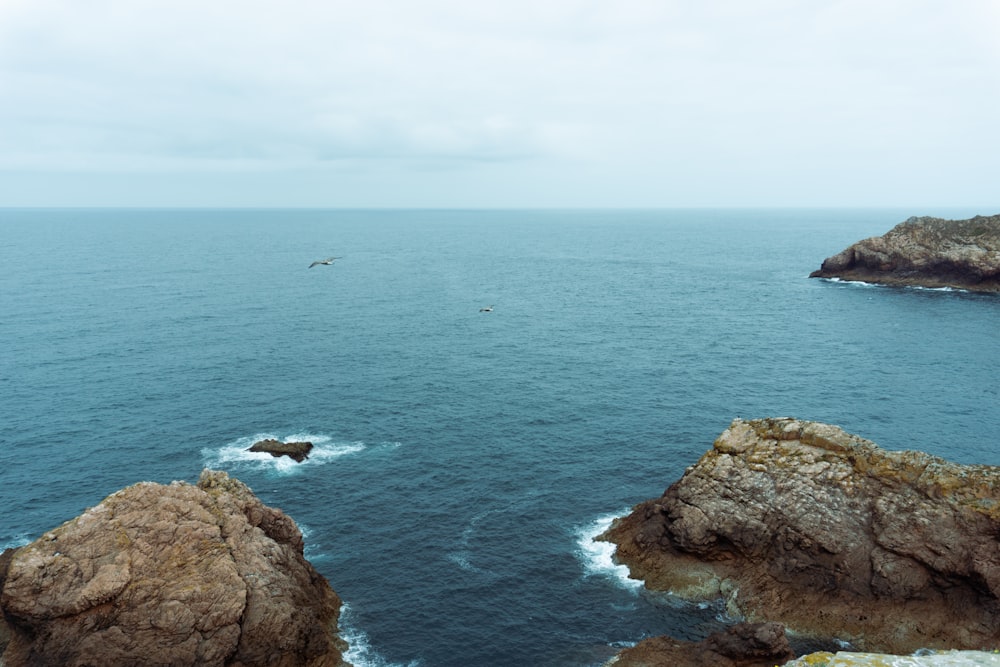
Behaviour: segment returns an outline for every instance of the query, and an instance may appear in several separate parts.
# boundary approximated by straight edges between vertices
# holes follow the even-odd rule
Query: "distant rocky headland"
[[[178,481],[168,485],[144,482],[127,487],[24,547],[6,550],[0,557],[0,664],[9,667],[29,665],[138,665],[142,664],[257,667],[340,667],[346,645],[337,634],[341,600],[303,555],[303,538],[295,522],[281,511],[262,504],[245,484],[220,472],[204,470],[196,486]]]
[[[778,622],[803,635],[844,640],[863,650],[902,654],[921,648],[979,649],[1000,644],[1000,467],[959,465],[916,451],[888,451],[835,426],[786,418],[734,421],[716,440],[713,447],[660,497],[641,503],[599,538],[616,543],[616,558],[651,589],[668,591],[691,600],[723,599],[730,613],[751,622]]]
[[[949,287],[982,292],[1000,292],[1000,214],[991,216],[978,216],[965,220],[949,220],[931,217],[911,217],[882,236],[863,240],[824,260],[820,269],[811,273],[809,277],[834,278],[900,286]]]

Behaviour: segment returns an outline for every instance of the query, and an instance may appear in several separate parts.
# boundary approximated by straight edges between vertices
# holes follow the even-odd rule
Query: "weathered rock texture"
[[[831,425],[787,419],[737,420],[718,438],[710,450],[659,498],[641,503],[626,517],[620,519],[601,537],[617,544],[616,557],[650,588],[674,592],[691,599],[725,599],[731,612],[752,621],[777,620],[793,630],[821,637],[840,637],[865,650],[905,653],[921,647],[978,648],[1000,644],[1000,490],[1000,467],[957,465],[920,452],[891,452]]]
[[[795,658],[782,626],[777,623],[748,623],[737,625],[712,635],[700,642],[683,642],[664,636],[651,638],[641,642],[634,647],[623,650],[607,664],[617,667],[771,667],[782,664]]]
[[[810,277],[835,278],[893,285],[906,285],[930,287],[950,287],[987,292],[1000,292],[1000,215],[979,216],[966,220],[948,220],[930,217],[913,217],[895,227],[883,236],[862,240],[824,261],[820,269],[812,273]]]
[[[196,485],[140,483],[113,494],[98,505],[18,550],[8,550],[0,560],[0,603],[4,617],[0,636],[4,666],[43,665],[110,667],[118,665],[294,666],[331,667],[344,664],[340,653],[346,647],[336,633],[341,601],[325,580],[304,558],[302,535],[290,517],[261,503],[245,485],[223,473],[205,470]]]
[[[269,453],[274,457],[287,456],[300,463],[307,459],[313,447],[312,442],[291,442],[287,443],[272,439],[266,439],[255,443],[247,450],[253,452],[260,452]]]
[[[930,652],[921,651],[916,655],[900,656],[896,655],[850,652],[841,652],[833,653],[825,652],[809,654],[786,664],[787,667],[1000,667],[1000,654],[978,651],[952,651]]]

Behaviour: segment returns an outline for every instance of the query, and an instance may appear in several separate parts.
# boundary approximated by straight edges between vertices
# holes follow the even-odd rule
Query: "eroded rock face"
[[[196,485],[139,483],[109,496],[97,506],[17,550],[8,550],[0,560],[0,600],[8,638],[1,657],[5,667],[28,665],[105,666],[147,664],[182,665],[331,667],[344,664],[340,654],[346,647],[336,632],[341,602],[327,582],[303,557],[303,537],[294,522],[281,511],[263,505],[245,485],[223,473],[205,470]]]
[[[307,459],[313,447],[312,442],[289,442],[287,443],[272,439],[266,439],[255,443],[247,450],[253,452],[260,452],[269,453],[274,457],[287,456],[300,463]]]
[[[770,667],[783,664],[795,658],[782,626],[777,623],[743,623],[714,634],[700,642],[684,642],[664,636],[651,638],[641,642],[634,647],[623,650],[608,664],[617,667]]]
[[[810,277],[836,278],[894,285],[909,285],[931,287],[951,287],[987,292],[1000,292],[1000,215],[975,217],[967,220],[948,220],[930,217],[913,217],[895,227],[883,236],[862,240],[824,261],[820,269],[811,273]]]
[[[864,649],[902,654],[922,647],[979,648],[1000,643],[1000,468],[958,465],[918,452],[891,452],[831,425],[787,419],[736,420],[717,440],[710,450],[659,498],[643,502],[601,537],[617,544],[616,557],[651,588],[671,591],[692,599],[726,599],[731,612],[753,620],[779,621],[793,630],[825,637],[841,637]]]

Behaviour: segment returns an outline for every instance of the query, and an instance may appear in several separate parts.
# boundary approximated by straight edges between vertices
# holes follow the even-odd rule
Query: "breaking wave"
[[[607,578],[623,588],[637,592],[642,588],[644,582],[630,577],[628,568],[614,561],[615,544],[609,542],[599,541],[595,539],[609,528],[615,519],[627,513],[627,509],[618,514],[610,514],[599,517],[592,522],[581,527],[576,531],[577,541],[577,548],[576,553],[583,565],[586,576],[595,576]]]
[[[343,656],[346,661],[355,667],[419,667],[420,661],[413,661],[406,663],[391,663],[378,653],[371,644],[367,634],[353,624],[356,619],[349,604],[343,603],[341,610],[341,615],[339,620],[340,636],[349,644],[349,649]]]
[[[292,474],[304,468],[326,464],[343,456],[360,452],[367,448],[364,443],[336,441],[328,435],[305,433],[296,433],[282,436],[271,433],[259,433],[252,436],[243,437],[217,448],[206,448],[201,451],[208,467],[213,468],[240,469],[251,468],[272,470],[279,474]],[[313,447],[307,459],[300,463],[286,456],[275,457],[268,453],[247,451],[254,443],[265,439],[272,439],[284,442],[296,442],[307,441],[312,443]]]

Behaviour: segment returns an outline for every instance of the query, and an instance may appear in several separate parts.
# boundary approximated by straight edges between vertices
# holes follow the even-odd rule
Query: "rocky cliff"
[[[824,261],[820,269],[811,273],[810,277],[836,278],[894,285],[907,285],[931,287],[951,287],[988,292],[1000,292],[1000,215],[975,217],[967,220],[948,220],[930,217],[913,217],[895,227],[883,236],[862,240]]]
[[[772,667],[783,664],[795,658],[785,634],[784,628],[778,623],[737,624],[712,635],[700,642],[684,642],[665,636],[649,638],[632,647],[620,651],[607,665],[617,667]]]
[[[205,470],[196,485],[140,483],[113,494],[93,508],[20,549],[6,551],[0,559],[0,649],[4,666],[39,665],[92,666],[141,665],[293,666],[332,667],[344,664],[340,653],[346,647],[337,634],[340,599],[303,556],[303,537],[294,522],[281,511],[263,505],[245,485],[223,473]]]
[[[752,621],[777,621],[801,633],[842,638],[865,650],[905,653],[921,647],[980,648],[1000,645],[1000,468],[958,465],[918,452],[891,452],[831,425],[787,419],[737,420],[718,438],[711,449],[659,498],[643,502],[601,537],[617,544],[616,557],[650,588],[669,591],[693,599],[725,599],[731,612]]]

